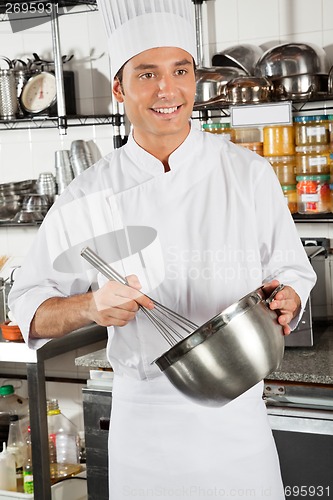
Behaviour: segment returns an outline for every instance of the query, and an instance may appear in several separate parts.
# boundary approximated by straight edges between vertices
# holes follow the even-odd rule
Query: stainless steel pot
[[[225,96],[226,100],[229,104],[240,104],[247,103],[249,104],[267,102],[271,101],[272,93],[272,85],[268,80],[262,77],[238,77],[229,81],[224,87],[222,93]]]
[[[261,287],[247,295],[229,307],[200,327],[193,333],[170,349],[154,361],[175,387],[196,403],[206,406],[216,407],[223,406],[249,389],[264,378],[270,373],[278,368],[282,360],[284,352],[284,342],[283,329],[277,320],[277,313],[269,308],[269,304],[283,285],[280,285],[267,300]]]
[[[323,97],[332,94],[333,82],[333,66],[327,74],[307,74],[269,78],[269,79],[272,84],[274,97],[281,100],[285,99],[304,100],[313,99],[319,97]]]
[[[209,68],[198,68],[196,71],[196,88],[195,103],[204,103],[215,97],[220,95],[226,83],[236,77],[245,76],[246,72],[242,68],[228,67],[218,68],[213,67]]]

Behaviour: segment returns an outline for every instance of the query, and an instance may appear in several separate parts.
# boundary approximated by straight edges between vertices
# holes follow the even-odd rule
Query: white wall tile
[[[207,33],[207,29],[204,30],[203,36],[204,42],[213,44],[216,43],[217,49],[220,43],[237,40],[239,35],[238,28],[238,8],[237,10],[238,3],[237,1],[223,0],[218,0],[220,1],[207,2],[207,18],[209,23],[212,24],[213,28],[209,27],[209,33]]]
[[[316,0],[315,2],[312,0],[279,0],[280,12],[280,31],[281,35],[300,33],[306,34],[315,31],[322,31],[322,0]]]
[[[238,0],[238,14],[239,40],[259,38],[257,36],[275,38],[278,34],[279,30],[278,5],[278,0],[268,0],[264,1],[260,0],[253,0],[250,2],[246,0]]]
[[[323,27],[322,25],[323,30],[332,30],[333,28],[333,4],[332,0],[322,0],[323,8]]]

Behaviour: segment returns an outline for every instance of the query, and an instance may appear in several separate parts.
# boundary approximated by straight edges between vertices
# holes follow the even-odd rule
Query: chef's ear
[[[113,89],[113,94],[117,101],[120,103],[124,102],[124,95],[122,83],[117,76],[114,78]]]

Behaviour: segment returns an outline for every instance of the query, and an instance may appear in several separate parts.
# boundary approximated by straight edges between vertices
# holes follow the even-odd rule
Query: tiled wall
[[[210,65],[212,54],[229,46],[243,42],[252,43],[267,48],[272,42],[293,41],[313,42],[325,48],[333,65],[333,0],[207,0],[203,5],[203,33],[205,64]],[[62,54],[73,54],[74,58],[64,68],[75,72],[76,102],[78,112],[82,114],[106,114],[112,112],[107,44],[99,12],[84,12],[79,8],[65,16],[61,16],[59,20]],[[14,130],[0,131],[0,183],[25,179],[36,178],[40,172],[48,171],[54,172],[54,152],[58,149],[68,149],[74,139],[84,139],[95,143],[97,154],[104,155],[113,148],[111,126],[95,126],[69,128],[67,136],[60,136],[56,129],[30,130],[26,131]],[[9,22],[0,22],[0,38],[1,54],[11,58],[21,58],[25,59],[36,51],[41,58],[52,59],[52,43],[50,23],[43,24],[35,28],[13,33]],[[28,248],[32,243],[36,230],[32,228],[0,228],[0,254],[12,255],[11,265],[20,264]],[[73,360],[64,357],[69,373],[77,374]],[[73,402],[80,401],[80,392],[75,384],[72,396]],[[307,225],[302,231],[319,231],[318,226]],[[324,231],[332,232],[329,226]],[[59,390],[54,386],[54,393]],[[57,397],[55,394],[48,397]]]

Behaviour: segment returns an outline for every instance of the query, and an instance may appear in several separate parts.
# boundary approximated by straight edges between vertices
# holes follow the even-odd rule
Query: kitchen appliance
[[[333,490],[333,476],[332,472],[333,454],[333,387],[329,385],[309,384],[292,382],[266,381],[264,388],[264,397],[267,407],[268,417],[276,444],[280,461],[282,478],[284,483],[286,498],[330,498],[330,494]]]
[[[285,337],[285,347],[308,346],[313,346],[313,320],[327,320],[327,314],[326,278],[326,266],[329,246],[330,248],[330,243],[328,238],[319,238],[313,239],[305,238],[301,238],[302,243],[305,248],[309,259],[317,275],[317,281],[305,306],[304,312],[296,329],[290,335]]]
[[[223,406],[253,386],[274,370],[278,368],[283,358],[284,346],[283,327],[277,322],[277,312],[270,309],[269,305],[284,285],[279,285],[266,300],[262,287],[250,293],[199,327],[161,304],[153,300],[155,307],[152,311],[140,306],[142,311],[172,347],[154,361],[174,386],[193,401],[204,406]],[[87,246],[80,254],[96,269],[107,278],[128,285],[127,281]],[[184,331],[188,334],[184,339]]]

